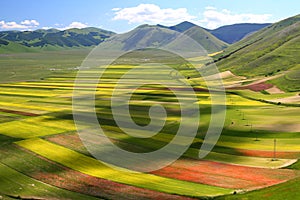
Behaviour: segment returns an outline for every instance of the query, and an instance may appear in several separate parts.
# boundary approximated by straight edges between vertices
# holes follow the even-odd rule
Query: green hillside
[[[216,29],[205,29],[206,31],[210,33],[217,38],[222,41],[229,44],[232,44],[239,41],[245,37],[267,26],[272,25],[269,23],[262,24],[252,23],[244,23],[240,24],[235,24],[222,26]],[[183,22],[173,26],[168,27],[166,26],[160,25],[158,24],[159,27],[167,28],[176,31],[181,32],[181,33],[186,31],[194,27],[202,28],[197,25],[187,21]]]
[[[249,77],[260,76],[269,76],[289,70],[295,70],[299,69],[300,57],[299,59],[300,29],[300,14],[269,26],[241,41],[232,45],[228,48],[224,50],[224,52],[215,56],[215,61],[220,70],[224,71],[229,70],[238,75],[241,75]]]
[[[170,28],[159,25],[142,25],[129,32],[123,34],[119,34],[112,37],[107,40],[100,45],[103,45],[103,48],[114,50],[122,50],[126,51],[134,49],[145,48],[156,48],[160,47],[165,46],[173,42],[180,37],[180,32],[172,30]],[[227,44],[221,41],[206,31],[202,27],[195,26],[183,32],[192,38],[209,52],[214,52],[219,51],[227,47]]]
[[[160,47],[165,45],[174,39],[174,34],[184,33],[190,36],[206,49],[210,53],[216,52],[221,50],[228,46],[226,42],[231,43],[239,40],[246,35],[258,29],[263,26],[257,24],[237,25],[229,25],[213,30],[207,30],[197,25],[190,22],[185,21],[174,26],[154,25],[142,25],[127,33],[119,35],[111,39],[107,46],[116,50],[128,50],[136,48],[153,47]],[[75,28],[65,30],[51,29],[40,29],[33,31],[4,31],[0,32],[0,53],[36,52],[42,50],[52,51],[88,47],[92,47],[101,43],[114,35],[114,32],[109,31],[93,27],[79,29]]]
[[[188,35],[189,36],[196,41],[205,49],[210,53],[217,52],[227,47],[228,45],[228,44],[220,40],[204,29],[198,26],[195,26],[185,31],[184,34]]]
[[[30,52],[34,52],[37,51],[33,48],[28,47],[18,43],[5,40],[1,39],[0,40],[0,54],[5,53],[13,53]]]
[[[122,50],[126,50],[124,51],[131,50],[136,48],[157,47],[167,44],[175,35],[177,33],[173,31],[165,28],[161,28],[156,26],[146,25],[142,25],[129,32],[123,34],[119,34],[114,36],[110,38],[104,43],[102,44],[104,45],[111,48],[111,49]]]
[[[114,34],[113,32],[100,29],[96,28],[88,27],[90,28],[76,29],[69,29],[60,31],[56,29],[28,31],[6,31],[0,32],[0,52],[26,52],[34,50],[38,50],[42,49],[47,50],[55,50],[78,47],[88,47],[97,45]],[[14,43],[19,45],[12,47]]]

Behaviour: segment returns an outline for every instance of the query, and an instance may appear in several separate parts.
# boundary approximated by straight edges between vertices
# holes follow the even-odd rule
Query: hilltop
[[[107,40],[102,44],[105,48],[113,50],[122,50],[126,51],[134,49],[143,48],[160,48],[158,47],[166,46],[172,42],[179,37],[180,33],[177,31],[171,29],[173,28],[166,27],[159,25],[149,25],[145,24],[140,26],[129,32],[123,34],[119,34],[115,35]],[[182,30],[184,34],[189,36],[195,40],[199,44],[205,48],[207,52],[214,52],[219,51],[227,47],[228,45],[222,41],[218,39],[212,35],[204,29],[198,26],[193,26],[184,31]]]

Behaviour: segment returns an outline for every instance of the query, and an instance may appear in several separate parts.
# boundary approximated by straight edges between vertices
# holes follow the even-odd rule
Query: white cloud
[[[40,25],[38,24],[40,23],[35,20],[25,20],[20,23],[23,25],[36,26]]]
[[[63,26],[65,24],[55,23],[54,26],[57,27]]]
[[[40,29],[49,30],[47,29],[52,29],[54,27],[50,27],[47,26],[43,27]]]
[[[35,27],[39,26],[39,22],[35,20],[25,20],[19,23],[12,21],[10,22],[0,21],[0,28],[3,29],[16,29],[29,30],[33,28],[37,28]]]
[[[212,6],[208,6],[204,8],[206,9],[204,10],[216,10],[218,9]]]
[[[200,23],[204,26],[208,28],[212,29],[225,25],[233,24],[238,23],[265,23],[270,22],[270,19],[272,15],[268,14],[255,14],[245,13],[239,14],[233,13],[230,11],[226,9],[224,9],[220,11],[218,9],[209,6],[205,8],[205,10],[203,14],[204,19],[200,20]]]
[[[75,28],[78,28],[79,29],[88,27],[88,25],[80,22],[75,22],[77,21],[73,22],[67,26],[62,28],[58,28],[58,29],[63,30]]]
[[[181,8],[175,9],[169,8],[163,9],[158,6],[154,4],[140,4],[139,6],[119,9],[113,9],[115,15],[112,20],[126,20],[130,23],[159,23],[167,25],[178,23],[184,21],[190,21],[196,18],[196,17],[189,14],[186,8]]]
[[[117,11],[121,10],[121,8],[113,8],[112,11]]]

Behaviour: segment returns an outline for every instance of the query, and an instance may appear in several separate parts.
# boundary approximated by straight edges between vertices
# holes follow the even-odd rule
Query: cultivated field
[[[80,140],[72,117],[72,99],[75,74],[73,68],[59,66],[60,70],[48,71],[37,79],[28,80],[23,78],[0,84],[0,195],[5,198],[37,198],[90,199],[98,198],[111,199],[187,199],[207,197],[216,197],[220,199],[243,199],[280,198],[282,193],[291,197],[300,192],[295,189],[299,184],[300,133],[299,118],[299,104],[291,103],[277,103],[276,99],[296,96],[297,92],[288,92],[281,94],[268,94],[248,88],[233,88],[226,93],[226,118],[221,137],[212,151],[203,160],[197,157],[210,121],[211,95],[203,86],[203,79],[195,76],[195,70],[179,68],[187,79],[195,88],[196,100],[192,103],[200,107],[200,124],[197,135],[190,147],[179,160],[164,168],[150,173],[139,173],[119,171],[108,167],[91,156]],[[147,125],[150,121],[148,113],[150,105],[158,103],[164,106],[168,114],[165,125],[157,135],[146,139],[132,137],[124,133],[115,123],[110,104],[110,98],[119,78],[134,66],[123,64],[115,64],[108,69],[97,86],[95,103],[98,120],[106,134],[118,146],[131,152],[150,152],[165,146],[174,138],[180,123],[180,107],[174,93],[161,85],[146,85],[135,90],[130,99],[130,113],[133,120],[140,125]],[[80,96],[85,97],[94,88],[89,82],[97,71],[93,70],[85,70],[86,81],[80,84]],[[224,76],[226,86],[249,81],[243,77],[236,77],[227,72]],[[142,65],[136,75],[142,75],[146,79],[153,78],[144,74],[150,68],[155,71],[158,66]],[[131,87],[131,79],[123,82],[121,95],[127,95]],[[191,96],[181,88],[174,88],[183,91],[182,99],[190,100]],[[170,80],[183,81],[170,72]],[[20,58],[15,65],[19,65],[24,58]],[[274,139],[276,139],[276,151],[274,155]],[[233,195],[234,191],[239,192],[244,194]],[[81,131],[85,132],[85,127],[81,127]],[[131,128],[132,133],[138,131]],[[294,78],[287,74],[285,77]]]

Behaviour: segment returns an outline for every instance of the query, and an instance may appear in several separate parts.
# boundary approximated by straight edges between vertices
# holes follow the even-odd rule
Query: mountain
[[[239,40],[246,35],[262,27],[264,25],[252,24],[231,25],[219,28],[215,30],[208,30],[189,22],[185,21],[173,26],[169,26],[158,25],[154,26],[146,25],[142,25],[126,34],[119,35],[115,37],[116,41],[112,42],[112,46],[127,50],[131,49],[135,46],[140,47],[157,47],[165,45],[173,39],[175,32],[183,33],[191,37],[207,50],[210,53],[222,50],[228,46],[226,42],[231,43]],[[32,31],[6,31],[0,32],[0,53],[15,52],[28,52],[42,50],[58,50],[70,48],[78,48],[95,46],[114,35],[116,34],[113,32],[91,27],[86,28],[62,30],[52,29],[45,30],[43,29]]]
[[[267,26],[272,25],[269,23],[259,24],[247,23],[243,23],[241,24],[236,24],[223,26],[213,30],[208,30],[209,32],[219,39],[229,44],[232,44],[239,41],[250,34],[255,32]]]
[[[87,47],[97,45],[105,40],[105,39],[110,37],[116,33],[96,28],[88,27],[90,28],[77,29],[59,30],[55,29],[41,30],[43,29],[32,31],[6,31],[0,32],[0,45],[1,49],[10,49],[9,46],[17,46],[21,48],[20,45],[23,46],[23,50],[32,50],[35,48],[47,48],[51,47],[62,48],[83,47]]]
[[[111,49],[122,50],[126,51],[138,48],[154,47],[153,48],[165,45],[169,42],[175,37],[176,34],[177,33],[168,29],[153,25],[148,25],[146,24],[144,25],[139,26],[131,31],[128,32],[123,34],[118,34],[112,37],[105,41],[106,42],[101,45],[105,45]]]
[[[193,26],[195,27],[190,28],[183,32],[183,33],[187,35],[196,41],[205,49],[210,53],[218,52],[219,51],[225,49],[228,45],[228,44],[220,40],[211,34],[203,28],[202,28],[198,26]]]
[[[205,30],[213,35],[220,40],[229,44],[232,44],[239,41],[245,37],[267,26],[272,25],[269,23],[260,24],[252,23],[243,23],[241,24],[236,24],[223,26],[216,29],[205,29]],[[183,22],[178,24],[174,26],[169,27],[158,24],[157,26],[170,29],[176,31],[183,33],[184,32],[194,27],[199,27],[199,26],[190,22],[186,21]]]
[[[189,23],[184,22],[176,26],[170,27],[159,25],[142,25],[129,32],[122,34],[118,34],[108,39],[104,43],[100,44],[105,48],[116,50],[122,50],[126,51],[139,48],[155,48],[167,46],[169,44],[174,45],[175,39],[181,39],[181,35],[186,35],[192,38],[207,51],[210,53],[222,50],[228,46],[225,42],[221,41],[212,35],[204,29],[198,26],[190,24],[189,26],[185,26]],[[177,41],[180,42],[184,42],[181,40]],[[179,33],[182,32],[183,34]]]
[[[196,25],[190,22],[187,21],[183,21],[185,22],[182,22],[176,25],[172,26],[166,26],[159,24],[157,24],[158,27],[165,28],[179,32],[181,32],[181,33],[193,27],[197,26],[199,25]]]
[[[298,15],[293,17],[283,20],[270,26],[268,26],[246,38],[232,45],[223,51],[223,53],[219,54],[214,57],[215,62],[221,71],[229,70],[236,74],[249,77],[260,76],[270,76],[282,73],[287,74],[285,81],[282,76],[279,80],[274,79],[273,82],[280,82],[285,84],[277,85],[285,90],[283,85],[292,84],[290,91],[291,90],[300,90],[300,79],[290,74],[299,74],[300,66],[300,59],[299,55],[300,49],[300,15]],[[295,78],[288,78],[293,77]]]
[[[184,32],[193,27],[200,27],[190,22],[186,21],[183,22],[178,24],[177,25],[168,27],[169,29],[180,32]]]

